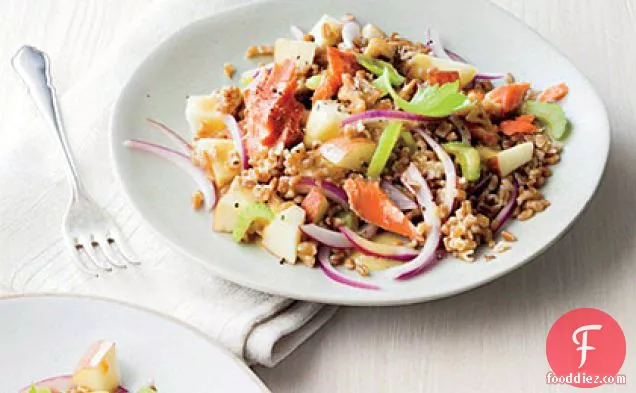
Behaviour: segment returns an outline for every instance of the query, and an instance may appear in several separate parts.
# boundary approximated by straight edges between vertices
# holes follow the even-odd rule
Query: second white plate
[[[0,299],[0,368],[3,376],[0,380],[0,392],[14,392],[36,381],[59,375],[72,373],[78,361],[93,342],[102,339],[115,341],[122,374],[122,384],[132,392],[154,380],[160,393],[180,392],[199,393],[265,393],[269,392],[245,364],[199,332],[179,322],[142,309],[96,298],[64,296],[31,296]]]

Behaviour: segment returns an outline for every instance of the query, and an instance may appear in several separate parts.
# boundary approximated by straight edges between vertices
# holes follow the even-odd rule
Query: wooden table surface
[[[604,182],[587,210],[565,237],[534,262],[489,285],[452,298],[415,306],[386,308],[344,308],[331,323],[275,369],[257,368],[257,372],[274,392],[485,392],[563,392],[576,390],[567,386],[547,386],[544,378],[549,369],[545,354],[546,335],[553,322],[565,312],[578,307],[595,307],[606,311],[619,321],[627,336],[628,350],[622,373],[627,375],[627,386],[604,386],[598,390],[608,392],[636,392],[636,208],[636,95],[633,91],[636,85],[636,0],[494,0],[552,42],[590,78],[606,103],[611,118],[612,148]],[[103,55],[130,22],[153,2],[148,0],[2,0],[0,24],[0,129],[2,133],[21,131],[35,113],[19,81],[9,67],[9,58],[22,43],[29,43],[42,48],[63,67],[56,67],[56,83],[61,96],[92,66],[99,63]]]

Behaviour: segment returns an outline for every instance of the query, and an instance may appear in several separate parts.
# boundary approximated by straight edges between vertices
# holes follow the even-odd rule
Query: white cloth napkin
[[[251,364],[274,366],[330,319],[336,311],[336,307],[291,300],[246,289],[214,277],[197,263],[165,247],[141,221],[125,200],[111,170],[107,139],[107,129],[111,108],[122,86],[140,62],[164,39],[191,22],[246,1],[226,0],[161,0],[151,5],[148,13],[140,17],[120,44],[84,79],[61,98],[61,107],[71,143],[89,193],[114,216],[134,249],[143,261],[143,266],[103,275],[97,279],[84,275],[75,268],[68,250],[62,241],[61,222],[69,197],[61,154],[41,119],[34,119],[28,129],[12,131],[0,147],[0,296],[4,292],[68,292],[101,296],[138,304],[176,317],[202,330]],[[52,59],[53,77],[56,68],[65,66]]]

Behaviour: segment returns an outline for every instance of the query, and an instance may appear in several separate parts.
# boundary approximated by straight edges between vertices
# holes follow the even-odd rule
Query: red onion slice
[[[344,249],[353,248],[353,245],[342,233],[324,228],[314,224],[308,224],[304,225],[301,225],[300,230],[309,237],[328,247],[338,249]]]
[[[505,75],[500,73],[477,73],[474,78],[476,80],[497,80],[505,78]]]
[[[343,226],[338,229],[357,250],[366,255],[399,261],[410,261],[418,255],[418,251],[407,247],[384,244],[377,243],[366,239],[359,235],[349,228]]]
[[[72,375],[62,375],[59,376],[48,378],[40,381],[21,389],[18,393],[28,393],[32,386],[34,386],[37,388],[47,388],[52,390],[55,392],[64,392],[68,391],[76,386],[72,379]]]
[[[395,120],[417,122],[425,122],[439,120],[443,118],[432,117],[395,110],[385,110],[377,109],[375,110],[371,110],[350,116],[342,122],[342,126],[344,126],[361,121],[363,122],[389,120]]]
[[[434,151],[442,163],[444,167],[446,181],[444,193],[444,203],[448,210],[448,216],[452,213],[457,192],[457,176],[455,166],[453,161],[446,151],[431,137],[422,130],[418,130],[419,134],[424,138],[426,142]]]
[[[486,73],[480,72],[475,75],[474,80],[497,80],[505,78],[505,75],[500,73]],[[448,49],[443,49],[449,59],[455,61],[464,63],[469,64],[463,57],[456,53]]]
[[[405,280],[416,276],[434,265],[438,259],[436,251],[438,247],[441,237],[441,223],[433,197],[431,190],[420,172],[414,164],[410,165],[401,177],[402,182],[409,191],[415,194],[418,203],[422,209],[425,222],[431,227],[427,235],[426,240],[418,256],[406,264],[389,269],[396,280]]]
[[[223,120],[231,135],[235,148],[238,152],[241,158],[243,169],[249,169],[248,157],[243,139],[242,133],[235,118],[231,114],[227,114],[223,116]]]
[[[301,28],[296,25],[291,25],[290,27],[290,31],[295,40],[303,41],[304,39],[305,34]]]
[[[445,49],[445,51],[448,56],[451,60],[464,63],[469,63],[464,58],[455,52],[448,49]]]
[[[489,174],[488,175],[483,177],[470,191],[469,194],[472,196],[479,196],[486,188],[490,182],[493,175]]]
[[[356,288],[372,290],[378,290],[381,288],[376,285],[359,281],[349,277],[340,272],[330,263],[329,258],[330,249],[324,246],[320,246],[317,257],[321,268],[326,275],[333,280],[339,283]]]
[[[326,197],[337,203],[338,203],[348,208],[348,197],[343,189],[328,181],[324,180],[317,182],[313,178],[309,177],[302,177],[296,186],[296,189],[301,192],[309,192],[312,187],[317,187],[321,188],[324,192]]]
[[[456,53],[448,49],[443,48],[440,38],[437,32],[429,28],[428,33],[428,45],[431,50],[436,57],[447,58],[451,60],[468,64],[468,62],[463,57]],[[484,73],[480,72],[475,75],[474,80],[497,80],[505,78],[505,75],[500,73]]]
[[[514,184],[514,188],[509,200],[503,208],[491,222],[491,230],[496,233],[512,215],[516,206],[519,190],[518,185],[515,180]]]
[[[137,140],[128,140],[123,143],[126,147],[154,154],[171,162],[180,168],[191,177],[197,184],[201,193],[203,194],[205,203],[205,209],[210,210],[215,206],[217,201],[216,192],[214,185],[207,177],[203,170],[192,163],[192,160],[187,156],[174,150],[149,142]]]
[[[404,193],[388,181],[381,181],[381,187],[385,192],[401,210],[406,211],[418,208],[418,205]]]
[[[119,387],[115,389],[114,393],[129,393],[129,391],[123,387],[119,386]]]
[[[359,37],[361,33],[361,29],[359,24],[352,20],[351,20],[344,23],[342,29],[342,37],[345,50],[346,49],[353,49],[355,45],[353,41]]]
[[[449,55],[447,53],[444,49],[439,33],[433,28],[429,27],[427,30],[427,45],[431,50],[434,56],[439,58],[450,59]]]
[[[153,119],[147,118],[147,122],[156,128],[164,132],[171,139],[178,145],[180,151],[184,154],[189,156],[192,151],[192,146],[182,137],[175,131],[164,124],[157,121]]]

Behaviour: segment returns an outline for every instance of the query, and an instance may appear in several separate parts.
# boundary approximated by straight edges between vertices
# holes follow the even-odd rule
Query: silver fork
[[[63,235],[80,269],[96,276],[100,271],[109,272],[115,268],[126,268],[128,264],[139,265],[123,238],[120,231],[110,216],[100,207],[93,200],[85,191],[79,177],[70,149],[59,111],[54,87],[51,79],[48,55],[32,46],[22,46],[12,58],[12,65],[27,86],[29,93],[48,126],[55,134],[62,148],[67,165],[67,171],[72,193],[71,201],[63,223]],[[99,257],[100,252],[104,258]]]

